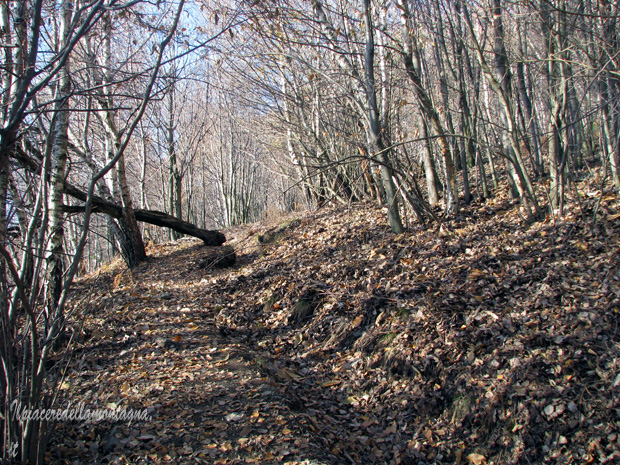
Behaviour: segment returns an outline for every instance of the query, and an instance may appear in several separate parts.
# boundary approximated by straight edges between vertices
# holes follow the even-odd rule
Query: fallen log
[[[206,245],[213,246],[219,246],[226,242],[226,237],[219,231],[201,229],[190,223],[174,217],[163,212],[150,210],[134,209],[136,220],[146,223],[169,228],[183,234],[189,235],[201,239]],[[93,212],[100,212],[116,218],[122,218],[122,207],[106,200],[99,196],[93,195]],[[16,150],[11,155],[26,168],[35,173],[40,173],[41,167],[41,160],[30,157],[24,150]],[[87,194],[79,188],[65,181],[64,186],[65,193],[77,199],[85,202],[87,199]],[[68,213],[76,213],[85,211],[85,206],[64,206],[63,210]]]
[[[199,238],[208,246],[219,246],[226,242],[226,237],[220,231],[200,229],[188,222],[174,217],[163,212],[152,210],[134,209],[136,220],[146,223],[171,229],[183,234]],[[93,212],[106,214],[115,218],[122,218],[122,207],[97,196],[93,196]],[[65,183],[65,193],[79,200],[86,201],[87,197],[86,193],[80,189],[68,183]],[[84,206],[64,206],[63,210],[68,213],[77,213],[86,211]]]
[[[194,225],[188,222],[184,221],[160,211],[138,209],[134,212],[137,220],[143,222],[172,229],[180,233],[199,238],[208,246],[219,246],[226,242],[226,237],[221,232],[214,230],[206,230],[198,228]]]

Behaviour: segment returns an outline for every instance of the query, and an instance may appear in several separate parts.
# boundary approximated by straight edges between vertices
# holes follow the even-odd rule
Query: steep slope
[[[397,237],[384,225],[384,212],[366,204],[320,211],[277,226],[255,225],[225,232],[238,257],[234,269],[199,268],[207,248],[191,240],[150,248],[151,261],[132,273],[114,268],[78,283],[75,310],[87,316],[74,363],[63,386],[62,402],[83,402],[93,409],[109,405],[150,410],[152,421],[60,425],[48,459],[63,463],[105,460],[116,463],[279,463],[335,464],[364,463],[617,463],[620,435],[617,391],[620,383],[618,332],[620,301],[620,211],[615,195],[589,196],[563,220],[525,225],[516,206],[501,198],[476,206],[449,224],[424,230],[418,226]]]

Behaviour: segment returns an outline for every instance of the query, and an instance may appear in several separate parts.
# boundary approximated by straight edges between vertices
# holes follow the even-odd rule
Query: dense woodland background
[[[130,268],[145,260],[145,240],[156,242],[180,238],[179,230],[195,235],[303,208],[314,209],[330,201],[345,204],[368,199],[386,207],[392,232],[403,233],[406,224],[429,224],[457,217],[465,204],[481,204],[506,188],[519,203],[524,222],[563,217],[568,193],[579,201],[583,196],[574,183],[594,169],[602,171],[600,194],[616,196],[620,185],[620,47],[618,2],[556,0],[510,1],[279,1],[224,2],[210,1],[24,0],[0,4],[1,66],[0,114],[0,281],[3,429],[4,455],[17,443],[22,462],[42,460],[45,424],[11,422],[10,405],[16,399],[31,407],[50,405],[58,378],[47,373],[49,355],[63,343],[67,294],[76,275],[96,269],[119,253]]]

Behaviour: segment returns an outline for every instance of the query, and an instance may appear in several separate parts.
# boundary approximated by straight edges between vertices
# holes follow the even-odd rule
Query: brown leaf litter
[[[443,229],[416,227],[397,237],[385,225],[385,211],[365,204],[310,213],[278,226],[253,225],[226,231],[238,260],[233,268],[220,269],[202,264],[207,248],[190,239],[149,248],[149,261],[131,272],[118,265],[77,283],[73,305],[86,319],[58,405],[83,403],[90,408],[149,409],[150,422],[75,422],[58,425],[47,459],[54,463],[373,464],[444,464],[617,463],[620,459],[620,358],[618,325],[620,321],[620,210],[616,196],[602,195],[571,204],[566,218],[525,225],[515,204],[503,197],[470,207]]]

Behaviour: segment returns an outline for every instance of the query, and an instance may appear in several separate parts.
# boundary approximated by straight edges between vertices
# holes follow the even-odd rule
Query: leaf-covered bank
[[[474,206],[443,227],[423,230],[418,226],[399,236],[390,232],[381,210],[364,204],[321,210],[282,226],[259,224],[225,231],[237,256],[237,265],[229,269],[199,268],[207,249],[194,240],[182,240],[149,249],[150,260],[132,273],[116,265],[80,282],[74,302],[88,312],[75,361],[64,384],[62,402],[150,410],[152,421],[135,423],[61,424],[50,449],[49,460],[58,463],[207,463],[401,464],[613,463],[619,460],[618,391],[620,381],[618,331],[620,303],[620,210],[616,197],[586,190],[564,220],[547,219],[527,226],[514,203],[501,198]],[[259,242],[256,237],[270,231],[272,240]]]

